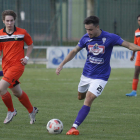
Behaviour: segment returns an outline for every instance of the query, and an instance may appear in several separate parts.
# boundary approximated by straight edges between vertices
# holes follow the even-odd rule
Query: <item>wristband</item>
[[[27,56],[25,56],[25,59],[29,60],[29,57]]]

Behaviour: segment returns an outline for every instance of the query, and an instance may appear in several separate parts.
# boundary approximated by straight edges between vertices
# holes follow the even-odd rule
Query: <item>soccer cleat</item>
[[[79,135],[79,131],[75,128],[73,127],[65,134],[68,135]]]
[[[9,111],[8,110],[7,115],[4,121],[4,124],[6,124],[10,122],[11,120],[12,122],[13,117],[16,116],[17,112],[15,108],[13,112]]]
[[[29,113],[30,119],[30,124],[33,124],[36,120],[35,121],[36,112],[37,114],[39,110],[37,109],[39,108],[33,107],[33,109],[32,113]]]
[[[136,91],[132,91],[131,93],[126,94],[126,96],[132,97],[133,96],[137,96],[137,95]]]

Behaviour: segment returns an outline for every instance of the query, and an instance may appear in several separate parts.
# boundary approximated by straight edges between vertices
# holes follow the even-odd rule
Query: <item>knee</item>
[[[20,92],[12,92],[14,96],[16,96],[18,99],[21,95],[21,93]]]
[[[4,89],[0,87],[0,95],[4,95],[7,91],[7,89]]]
[[[90,92],[89,91],[84,102],[84,105],[91,106],[92,103],[95,98],[97,98],[95,95]]]
[[[82,100],[85,99],[81,97],[83,96],[78,95],[78,100]]]
[[[85,99],[86,93],[82,93],[78,92],[78,100],[82,100]]]

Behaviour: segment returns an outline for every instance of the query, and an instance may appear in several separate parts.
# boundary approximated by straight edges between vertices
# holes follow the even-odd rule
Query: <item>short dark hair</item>
[[[140,16],[140,13],[137,17],[137,20]]]
[[[14,21],[16,18],[16,13],[12,10],[6,10],[2,12],[2,20],[5,20],[5,16],[9,15],[14,17]]]
[[[91,16],[87,17],[84,21],[84,24],[93,24],[94,26],[98,26],[99,24],[99,18],[95,16]]]

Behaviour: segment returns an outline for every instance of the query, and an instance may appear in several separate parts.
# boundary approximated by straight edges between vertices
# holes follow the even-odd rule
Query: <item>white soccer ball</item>
[[[46,126],[47,130],[50,134],[60,134],[63,130],[63,123],[58,119],[51,119],[47,124]]]

